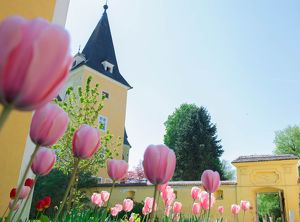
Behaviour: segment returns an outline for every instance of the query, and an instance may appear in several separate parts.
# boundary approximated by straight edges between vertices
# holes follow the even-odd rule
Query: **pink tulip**
[[[147,210],[148,213],[151,213],[152,212],[153,202],[154,201],[153,198],[149,197],[146,197],[144,202],[144,206],[145,210]],[[157,208],[157,203],[155,203],[154,209],[156,212]]]
[[[200,203],[194,203],[192,207],[192,213],[195,214],[195,215],[200,213],[201,209],[201,207]]]
[[[170,215],[172,207],[170,206],[166,206],[165,209],[165,214],[168,218]]]
[[[28,196],[30,192],[31,188],[27,186],[23,186],[20,193],[19,198],[20,199],[26,199]]]
[[[108,160],[107,165],[107,171],[110,178],[114,181],[119,181],[123,179],[127,176],[128,168],[128,164],[126,161],[122,160]]]
[[[110,193],[106,191],[101,191],[100,194],[101,194],[101,198],[103,202],[107,202],[110,196]]]
[[[150,213],[149,208],[146,208],[145,205],[142,209],[142,214],[145,215],[149,214]]]
[[[218,208],[218,212],[221,214],[225,213],[224,212],[224,207],[223,206],[219,206]]]
[[[43,147],[41,147],[37,152],[33,160],[33,162],[31,166],[31,171],[32,169],[33,173],[39,176],[44,176],[48,174],[51,170],[53,166],[56,161],[56,158],[55,151],[51,149]]]
[[[117,216],[119,212],[119,211],[116,207],[112,207],[111,210],[111,215],[113,216]]]
[[[176,202],[178,201],[174,202],[173,207],[173,212],[176,213],[180,213],[182,208],[182,203],[180,202]]]
[[[161,194],[162,198],[164,202],[165,206],[171,206],[174,201],[176,198],[176,196],[174,192],[173,188],[172,188],[169,186],[167,186],[163,192]]]
[[[100,208],[103,204],[103,202],[101,198],[101,194],[97,193],[93,193],[91,197],[91,201],[94,205],[98,205]]]
[[[134,222],[134,218],[133,215],[131,215],[128,222]]]
[[[87,159],[91,157],[96,152],[97,152],[101,145],[100,138],[100,133],[99,129],[97,129],[85,124],[82,124],[77,131],[74,133],[72,145],[73,143],[73,155],[76,157],[83,159]]]
[[[143,163],[144,171],[146,177],[151,183],[156,185],[161,184],[167,183],[172,177],[173,176],[176,164],[176,157],[174,151],[168,148],[167,146],[163,145],[149,145],[146,150],[144,154],[144,159]]]
[[[51,103],[49,103],[44,106],[36,110],[33,116],[30,128],[30,136],[32,141],[36,144],[43,146],[50,146],[56,143],[58,139],[62,137],[65,132],[67,128],[69,119],[67,113],[63,109],[56,105]]]
[[[192,187],[191,192],[192,199],[194,199],[194,200],[198,198],[198,196],[201,191],[202,190],[198,187]]]
[[[211,194],[210,207],[209,204],[209,193],[205,192],[207,191],[202,191],[202,193],[201,191],[199,195],[200,203],[202,208],[207,210],[208,209],[210,208],[208,207],[212,208],[215,202],[215,198],[213,194]]]
[[[12,209],[14,200],[10,200],[9,205],[9,209],[14,210],[15,210],[19,209],[20,205],[20,204],[18,201],[15,207],[13,208],[15,209]]]
[[[203,186],[208,193],[213,193],[217,190],[220,185],[220,177],[218,172],[216,170],[215,172],[211,170],[205,170],[202,175],[201,178],[201,179]]]
[[[22,110],[34,110],[44,105],[52,100],[56,96],[66,80],[72,60],[69,48],[69,37],[66,31],[58,25],[51,24],[43,19],[39,18],[28,21],[18,16],[12,16],[5,19],[0,25],[0,81],[0,103],[7,105],[11,105],[15,108]]]
[[[119,204],[116,204],[115,206],[118,210],[120,213],[123,209],[123,205]]]
[[[163,184],[159,185],[158,186],[158,190],[161,192],[163,192],[166,188],[168,185],[168,183]]]
[[[237,215],[238,214],[240,210],[240,206],[236,204],[232,204],[231,207],[231,213],[235,215]]]
[[[240,205],[242,210],[246,211],[250,209],[250,202],[245,200],[241,200],[241,201]]]
[[[124,199],[123,204],[123,210],[126,212],[130,212],[133,208],[133,201],[130,199]]]

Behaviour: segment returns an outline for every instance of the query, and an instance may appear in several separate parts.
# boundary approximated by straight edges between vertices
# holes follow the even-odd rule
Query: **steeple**
[[[119,71],[112,38],[107,13],[108,7],[106,3],[103,7],[104,11],[102,16],[89,39],[82,52],[86,59],[85,64],[89,67],[126,86],[126,87],[133,88],[129,84],[123,77]]]

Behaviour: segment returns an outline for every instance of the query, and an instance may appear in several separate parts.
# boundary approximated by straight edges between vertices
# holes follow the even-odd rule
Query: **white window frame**
[[[105,119],[105,123],[103,123],[104,125],[104,129],[100,128],[101,131],[106,132],[107,131],[108,121],[108,117],[101,115],[100,114],[98,118],[99,126],[101,124],[100,119],[102,119],[100,118]]]

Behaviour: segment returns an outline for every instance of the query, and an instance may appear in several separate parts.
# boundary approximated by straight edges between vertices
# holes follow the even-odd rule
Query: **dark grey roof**
[[[128,140],[127,132],[126,131],[126,127],[124,130],[124,137],[123,144],[126,145],[130,146],[131,148],[131,146]]]
[[[289,160],[300,159],[296,156],[291,154],[283,154],[281,155],[257,155],[241,156],[231,162],[234,163],[251,162],[274,161],[279,160]]]
[[[104,12],[101,18],[89,39],[82,52],[87,60],[84,64],[93,69],[105,75],[130,88],[133,88],[129,84],[123,77],[120,73],[119,70],[116,57],[112,38],[109,24],[108,17],[106,11],[107,7],[105,4],[104,8]],[[106,61],[114,65],[112,73],[105,70],[102,64],[103,61]]]

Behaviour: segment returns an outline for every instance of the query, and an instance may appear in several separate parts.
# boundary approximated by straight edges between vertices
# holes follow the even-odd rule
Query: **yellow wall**
[[[1,151],[0,160],[0,167],[1,171],[0,178],[0,213],[1,216],[9,201],[9,193],[12,187],[16,186],[19,175],[19,172],[23,158],[24,151],[30,124],[31,116],[31,112],[23,112],[13,111],[0,133],[0,147]],[[0,20],[2,20],[6,17],[12,15],[19,15],[29,19],[37,17],[42,17],[50,21],[52,20],[56,1],[54,0],[12,0],[6,1],[2,0],[0,4]],[[0,104],[0,111],[2,108]]]
[[[299,212],[299,192],[300,187],[298,183],[298,160],[283,160],[279,161],[254,162],[242,163],[233,163],[237,168],[237,182],[224,181],[218,190],[215,194],[217,198],[215,206],[212,210],[212,214],[215,219],[218,216],[217,207],[221,205],[225,207],[224,217],[229,221],[233,221],[232,215],[230,211],[231,204],[239,204],[241,200],[246,200],[250,201],[252,207],[245,215],[245,222],[256,221],[256,194],[262,192],[277,192],[282,191],[284,196],[285,208],[285,215],[287,220],[289,209],[294,212],[295,221],[300,221]],[[117,186],[113,192],[112,199],[112,204],[118,203],[122,203],[123,199],[134,193],[133,199],[138,202],[142,202],[147,196],[153,197],[153,186],[149,185],[137,185],[123,184]],[[171,185],[177,193],[177,200],[183,203],[183,213],[188,216],[191,212],[192,201],[190,192],[193,186],[201,186],[200,182],[186,182],[170,182],[169,185]],[[110,189],[109,185],[101,185],[98,187],[91,188],[83,190],[90,196],[93,192],[99,192],[103,190],[109,191]],[[238,221],[243,221],[243,212],[240,212],[238,216]],[[158,214],[162,214],[161,206]],[[217,194],[222,193],[223,199]],[[162,204],[160,201],[160,207]]]
[[[125,121],[126,112],[127,92],[128,88],[115,81],[92,69],[84,65],[72,71],[65,89],[70,86],[77,86],[85,84],[88,77],[91,76],[93,77],[92,84],[99,83],[101,92],[104,91],[109,93],[109,98],[104,100],[104,107],[100,114],[108,118],[108,123],[107,128],[114,137],[112,145],[113,145],[112,150],[114,154],[114,158],[118,159],[122,159]],[[98,176],[103,177],[104,181],[108,182],[109,180],[105,169],[100,169]],[[118,142],[121,145],[117,146]],[[103,134],[106,132],[102,132]]]

